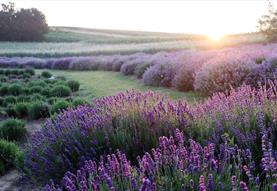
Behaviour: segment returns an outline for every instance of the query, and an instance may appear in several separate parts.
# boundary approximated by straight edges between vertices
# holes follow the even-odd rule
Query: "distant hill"
[[[46,41],[51,42],[77,42],[82,41],[98,43],[138,43],[155,42],[168,41],[185,40],[189,40],[204,39],[207,37],[203,35],[187,34],[169,33],[155,32],[133,31],[122,30],[102,29],[93,29],[73,27],[51,27],[50,32],[46,36]]]
[[[152,32],[100,29],[93,29],[70,27],[51,27],[50,32],[46,35],[42,42],[0,42],[0,56],[24,56],[47,57],[77,56],[107,54],[129,54],[139,52],[155,53],[161,51],[172,51],[190,49],[203,49],[218,48],[222,47],[264,42],[263,36],[258,33],[254,33],[234,35],[227,36],[218,42],[211,41],[208,37],[203,35],[170,33]]]

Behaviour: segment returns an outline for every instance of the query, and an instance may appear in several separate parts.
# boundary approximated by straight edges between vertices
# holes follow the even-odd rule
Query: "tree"
[[[259,31],[263,34],[264,34],[268,41],[273,41],[277,40],[277,10],[275,10],[273,5],[269,0],[268,2],[268,13],[264,15],[262,15],[258,22],[259,24]]]
[[[16,10],[13,2],[8,4],[2,4],[2,9],[0,9],[0,41],[34,41],[43,39],[43,35],[48,32],[48,26],[44,14],[38,10],[34,8],[28,9],[22,9]]]

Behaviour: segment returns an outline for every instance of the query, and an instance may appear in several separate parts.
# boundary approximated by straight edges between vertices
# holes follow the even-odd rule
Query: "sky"
[[[46,15],[47,21],[50,26],[70,26],[94,28],[107,29],[113,29],[166,32],[204,34],[212,36],[222,36],[227,34],[231,34],[249,32],[253,32],[257,30],[257,22],[260,16],[266,12],[267,4],[266,0],[216,0],[212,1],[206,0],[196,0],[192,1],[186,0],[140,0],[142,1],[130,0],[119,1],[115,0],[104,0],[100,1],[92,0],[75,0],[14,0],[16,7],[25,8],[36,7]],[[5,0],[0,0],[2,2],[9,2]]]

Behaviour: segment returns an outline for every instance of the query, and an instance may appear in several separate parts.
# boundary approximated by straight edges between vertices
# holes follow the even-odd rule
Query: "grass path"
[[[171,89],[167,88],[159,87],[154,87],[146,86],[141,82],[134,77],[124,76],[118,72],[100,71],[69,71],[51,70],[50,72],[54,75],[64,76],[70,79],[78,80],[81,84],[81,93],[86,97],[91,98],[91,96],[96,97],[106,96],[109,95],[113,95],[118,92],[128,90],[140,90],[145,91],[149,90],[156,91],[160,92],[169,96],[173,99],[187,99],[188,101],[192,101],[202,99],[202,97],[196,93],[192,92],[188,92],[186,93]],[[37,73],[41,73],[41,70],[38,70]]]

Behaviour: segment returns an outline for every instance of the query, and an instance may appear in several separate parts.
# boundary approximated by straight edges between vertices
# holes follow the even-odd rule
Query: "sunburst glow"
[[[225,34],[215,33],[211,34],[208,34],[208,37],[213,41],[218,42],[222,40],[224,38]]]

